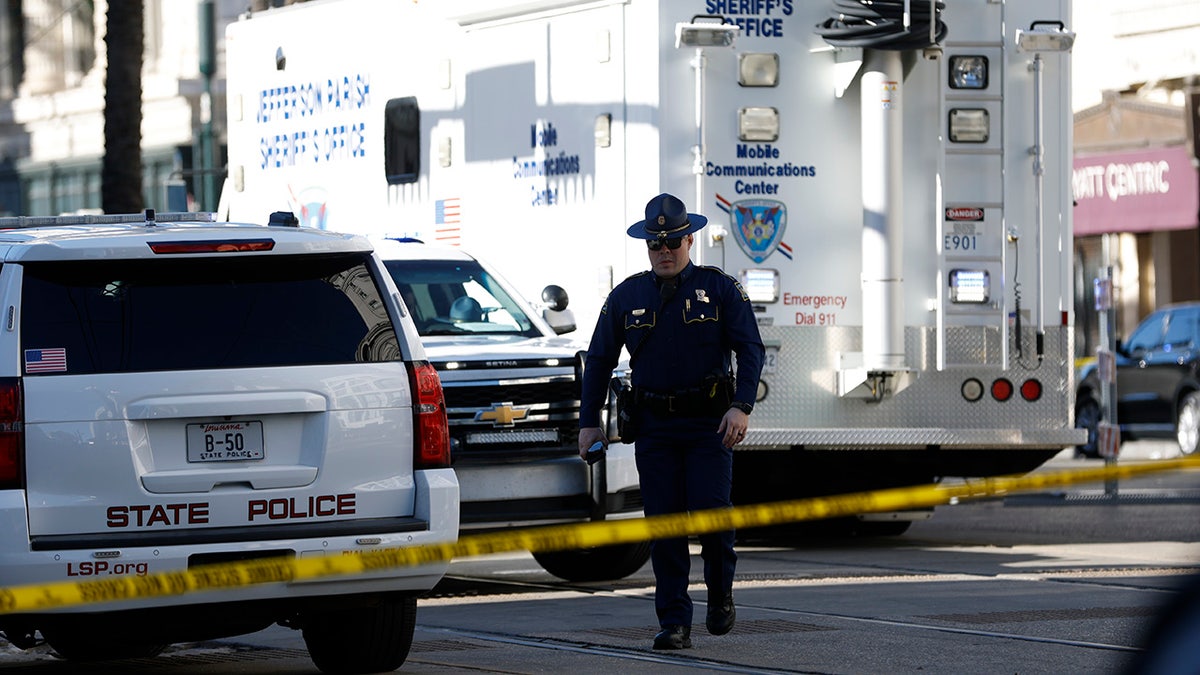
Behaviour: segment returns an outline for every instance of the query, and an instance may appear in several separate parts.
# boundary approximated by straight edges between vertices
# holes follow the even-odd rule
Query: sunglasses
[[[683,237],[671,237],[673,238],[659,239],[650,239],[646,242],[650,251],[660,251],[664,244],[671,250],[676,250],[680,248],[683,242]]]

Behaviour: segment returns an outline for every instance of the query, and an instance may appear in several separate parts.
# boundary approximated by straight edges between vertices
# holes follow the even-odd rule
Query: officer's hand
[[[730,448],[744,440],[746,431],[748,427],[748,415],[737,408],[730,408],[723,417],[718,429],[718,433],[722,435],[722,441],[724,446]]]
[[[590,428],[581,428],[579,436],[579,454],[581,458],[586,460],[586,455],[589,448],[598,441],[602,442],[606,448],[608,444],[608,440],[603,430],[599,427],[592,427]]]

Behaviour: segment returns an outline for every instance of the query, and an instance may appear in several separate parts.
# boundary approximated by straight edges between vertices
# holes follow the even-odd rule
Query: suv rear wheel
[[[1176,429],[1177,440],[1182,454],[1187,455],[1195,453],[1200,445],[1200,392],[1189,392],[1183,399],[1179,408]]]
[[[535,560],[546,570],[552,574],[565,580],[575,582],[585,582],[621,579],[639,570],[648,560],[650,553],[650,542],[637,542],[635,543],[606,546],[570,551],[543,552],[533,553]]]
[[[1101,417],[1101,411],[1099,403],[1088,395],[1078,402],[1075,417],[1075,427],[1087,430],[1087,440],[1085,444],[1076,446],[1076,455],[1092,458],[1099,458],[1098,443],[1098,427]]]
[[[304,618],[303,635],[311,660],[323,673],[369,673],[394,671],[403,664],[410,650],[416,623],[417,601],[415,596],[387,596],[376,605],[323,611]]]

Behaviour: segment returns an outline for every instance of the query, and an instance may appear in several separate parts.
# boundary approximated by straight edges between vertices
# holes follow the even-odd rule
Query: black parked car
[[[1200,437],[1200,303],[1183,303],[1163,307],[1145,318],[1125,341],[1118,343],[1115,358],[1117,373],[1117,421],[1121,429],[1121,440],[1176,438],[1183,455],[1196,452]],[[1088,443],[1077,448],[1077,453],[1093,457],[1097,456],[1097,428],[1101,414],[1101,381],[1095,362],[1080,371],[1076,402],[1076,427],[1089,429]]]

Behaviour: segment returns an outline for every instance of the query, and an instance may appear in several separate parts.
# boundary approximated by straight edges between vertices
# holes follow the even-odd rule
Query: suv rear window
[[[247,256],[216,258],[42,262],[25,264],[21,326],[25,374],[78,374],[305,365],[387,361],[400,359],[398,343],[377,284],[367,264],[368,253],[320,256]]]

